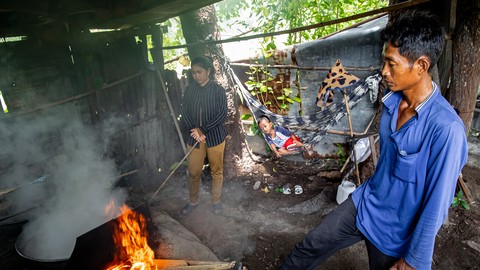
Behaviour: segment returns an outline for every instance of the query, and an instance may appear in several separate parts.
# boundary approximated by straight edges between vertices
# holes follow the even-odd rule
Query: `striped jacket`
[[[190,135],[190,130],[198,127],[206,137],[206,141],[207,147],[213,147],[223,142],[227,136],[227,132],[224,125],[227,115],[227,102],[225,89],[214,81],[210,80],[203,88],[194,82],[188,85],[183,98],[182,111],[182,119],[187,130],[186,131]],[[194,145],[196,141],[192,137],[188,136],[187,143],[190,145]]]

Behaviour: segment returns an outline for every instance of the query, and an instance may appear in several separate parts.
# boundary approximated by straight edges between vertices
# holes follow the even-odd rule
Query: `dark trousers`
[[[356,227],[356,209],[350,195],[349,198],[325,217],[319,225],[308,233],[302,242],[298,243],[290,255],[289,255],[280,269],[285,270],[312,270],[339,250],[352,245],[360,241],[365,240],[366,245],[369,258],[369,265],[371,270],[380,270],[389,269],[399,258],[389,256],[384,254],[379,250],[369,241],[364,236]]]

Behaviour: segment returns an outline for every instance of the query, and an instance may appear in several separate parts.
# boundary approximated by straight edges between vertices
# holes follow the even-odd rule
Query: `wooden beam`
[[[281,68],[289,69],[310,70],[323,70],[327,71],[331,69],[331,65],[330,67],[307,67],[295,65],[267,65],[257,64],[237,63],[230,63],[231,66],[255,67],[261,67],[274,68],[283,69]],[[375,66],[365,67],[349,67],[345,66],[345,68],[349,70],[364,71],[368,71],[372,72],[380,70],[380,66],[373,67]]]
[[[75,101],[82,98],[86,97],[97,92],[94,90],[92,90],[87,92],[77,95],[63,99],[50,103],[42,105],[27,111],[21,112],[12,112],[4,115],[7,117],[13,117],[25,115],[33,113],[42,110],[59,105]],[[147,70],[143,70],[134,74],[111,83],[102,86],[101,89],[107,89],[112,87],[126,82],[143,75],[149,71]]]

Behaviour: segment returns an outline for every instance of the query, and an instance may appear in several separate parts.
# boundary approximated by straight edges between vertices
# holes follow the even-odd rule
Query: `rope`
[[[346,113],[346,105],[344,99],[338,100],[328,107],[326,107],[321,110],[310,115],[298,116],[289,116],[279,115],[272,112],[251,95],[229,66],[229,72],[237,85],[244,99],[247,106],[252,113],[255,121],[262,115],[267,115],[274,123],[288,128],[298,130],[294,133],[304,141],[311,144],[319,143],[328,130],[332,128]],[[354,84],[341,88],[332,89],[332,91],[339,91],[347,93],[349,107],[352,109],[369,90],[376,93],[378,90],[378,83],[381,77],[378,73]]]

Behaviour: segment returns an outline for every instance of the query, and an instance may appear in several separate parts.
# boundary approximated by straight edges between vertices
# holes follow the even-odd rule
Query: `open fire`
[[[113,240],[115,247],[115,253],[113,259],[103,270],[148,270],[171,269],[231,269],[235,266],[235,261],[227,262],[213,261],[203,261],[160,259],[155,259],[155,255],[148,243],[148,236],[147,223],[145,216],[125,205],[119,208],[115,206],[113,199],[105,208],[105,212],[109,217],[114,218],[118,216],[115,220],[115,224],[113,228]]]
[[[117,224],[114,230],[113,236],[116,247],[116,252],[115,257],[111,264],[105,270],[123,270],[127,269],[134,270],[144,270],[159,269],[154,262],[154,252],[148,244],[147,239],[148,233],[146,228],[146,224],[144,216],[134,211],[124,204],[119,210],[121,214],[117,219]],[[109,215],[113,215],[119,213],[115,208],[114,201],[111,201],[104,210]]]

